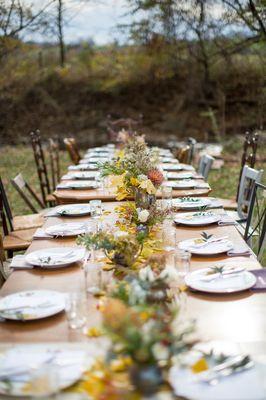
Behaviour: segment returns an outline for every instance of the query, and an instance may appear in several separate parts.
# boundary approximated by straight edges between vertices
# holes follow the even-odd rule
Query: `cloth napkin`
[[[10,266],[10,268],[18,270],[21,269],[33,269],[34,267],[34,266],[27,263],[26,264],[25,256],[23,255],[17,255],[13,257]]]
[[[237,224],[236,221],[234,221],[231,217],[226,214],[222,214],[221,217],[222,218],[218,221],[218,225],[220,226],[224,226],[235,225]]]
[[[35,232],[33,236],[33,239],[40,239],[38,240],[45,239],[53,239],[53,236],[47,234],[44,230],[45,229],[39,228],[35,231]]]
[[[259,366],[256,365],[249,370],[221,379],[217,385],[211,385],[201,382],[195,382],[196,375],[188,370],[180,369],[175,366],[170,370],[170,382],[176,395],[183,396],[192,400],[265,400],[265,394],[263,388],[262,378],[260,375]]]
[[[227,254],[230,257],[246,256],[249,257],[252,253],[250,249],[245,245],[240,245],[238,246],[234,246],[234,248],[228,251]]]
[[[266,290],[266,268],[261,268],[259,269],[249,271],[256,276],[255,277],[257,278],[256,284],[250,289],[253,290]]]

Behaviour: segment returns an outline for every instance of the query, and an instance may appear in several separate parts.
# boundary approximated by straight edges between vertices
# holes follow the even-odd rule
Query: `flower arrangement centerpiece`
[[[77,238],[77,244],[85,246],[86,249],[91,250],[103,250],[106,256],[115,266],[120,267],[129,268],[134,264],[138,257],[141,253],[143,244],[142,243],[143,235],[135,235],[120,231],[114,233],[110,232],[100,231],[96,233],[90,233],[82,235]]]
[[[150,394],[155,392],[163,381],[162,368],[170,366],[172,357],[187,349],[189,343],[188,336],[192,331],[192,326],[182,326],[178,321],[178,312],[176,308],[169,309],[168,313],[159,305],[142,304],[141,307],[133,307],[129,306],[123,301],[114,298],[108,300],[103,311],[103,321],[104,327],[112,342],[112,352],[118,356],[127,356],[133,361],[129,371],[131,381],[138,390],[146,394]]]
[[[137,206],[143,208],[149,208],[155,201],[155,193],[162,183],[164,178],[162,173],[156,166],[158,163],[158,158],[154,155],[152,150],[147,147],[143,136],[139,136],[133,135],[128,141],[124,149],[114,161],[104,163],[100,165],[101,175],[104,177],[111,176],[115,185],[117,186],[117,199],[121,200],[134,195]]]
[[[135,227],[137,232],[141,232],[147,236],[152,228],[161,223],[162,223],[167,216],[169,212],[167,209],[163,210],[162,208],[158,207],[156,203],[152,205],[149,209],[137,207],[135,203],[131,202],[127,202],[126,204],[121,205],[116,208],[119,216],[119,221],[116,222],[118,226],[122,225],[130,228]]]

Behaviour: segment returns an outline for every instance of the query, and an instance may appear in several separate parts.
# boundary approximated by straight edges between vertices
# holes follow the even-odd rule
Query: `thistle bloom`
[[[155,169],[151,169],[148,173],[148,177],[155,186],[160,186],[163,181],[164,178],[163,175],[158,169],[154,168]]]

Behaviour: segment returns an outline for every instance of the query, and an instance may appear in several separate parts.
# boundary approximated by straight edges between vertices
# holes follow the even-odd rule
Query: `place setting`
[[[82,203],[80,204],[69,204],[55,207],[51,209],[47,212],[44,215],[45,218],[52,217],[78,217],[89,216],[91,213],[91,208],[90,204]]]
[[[91,368],[94,362],[94,358],[86,348],[77,348],[69,346],[41,344],[36,345],[20,345],[2,352],[0,356],[0,395],[9,397],[34,398],[52,398],[59,392],[70,387],[77,382],[82,379],[83,374]]]
[[[167,186],[171,187],[175,190],[196,189],[210,189],[210,187],[208,183],[200,180],[192,179],[184,179],[182,180],[166,180],[164,183],[165,186]]]
[[[49,226],[45,228],[37,228],[33,236],[33,239],[37,240],[46,239],[56,239],[66,237],[74,237],[85,233],[91,230],[92,228],[88,222],[63,222],[61,223]]]
[[[38,267],[44,269],[53,269],[64,268],[76,264],[81,263],[86,255],[86,251],[81,247],[53,247],[46,249],[42,249],[34,251],[26,255],[17,255],[13,257],[9,268],[16,270],[23,269],[33,269],[34,267]]]
[[[97,171],[86,171],[82,172],[70,172],[67,174],[62,176],[61,180],[86,180],[95,179],[99,177],[99,172]]]
[[[90,163],[85,163],[87,164],[72,165],[68,167],[68,170],[71,171],[97,171],[98,169],[98,168],[97,164],[92,164],[94,163],[88,164]]]
[[[167,172],[166,175],[166,179],[169,180],[175,180],[192,179],[203,179],[203,176],[194,172]]]
[[[205,226],[209,225],[216,224],[220,226],[225,226],[236,225],[236,222],[226,214],[221,214],[210,211],[199,211],[197,212],[181,213],[174,215],[174,223],[177,225],[196,227]]]
[[[59,183],[56,187],[57,190],[81,190],[96,189],[99,187],[99,183],[97,181],[93,180],[82,180],[80,181],[66,181]]]
[[[222,208],[222,204],[221,203],[218,199],[210,197],[180,197],[182,198],[178,198],[172,199],[172,208],[175,210],[198,210],[207,209],[214,208],[212,209],[218,208]]]
[[[179,171],[195,171],[195,168],[191,165],[179,163],[175,163],[172,161],[173,162],[164,163],[159,166],[165,171],[170,171],[168,172],[174,171],[172,172]]]

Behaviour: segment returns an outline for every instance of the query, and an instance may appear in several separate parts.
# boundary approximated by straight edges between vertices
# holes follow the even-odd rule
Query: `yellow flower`
[[[132,360],[130,357],[122,356],[118,358],[111,361],[110,366],[111,371],[116,372],[121,372],[125,370],[126,370],[126,368],[132,365]]]
[[[109,180],[111,186],[115,187],[119,186],[123,186],[124,185],[124,181],[125,175],[126,173],[121,174],[123,175],[110,175]]]
[[[121,186],[117,188],[116,197],[117,200],[119,201],[125,199],[128,195],[128,191],[122,186]]]
[[[95,327],[92,327],[88,329],[87,334],[88,337],[95,338],[102,336],[103,332],[99,328]]]
[[[139,187],[142,189],[146,190],[148,194],[156,194],[156,189],[153,184],[149,179],[148,179],[141,181]]]
[[[140,183],[138,179],[133,177],[131,177],[130,180],[131,185],[136,186],[136,187],[139,186],[139,182]]]
[[[193,373],[200,373],[209,369],[208,363],[207,362],[205,358],[201,358],[193,365],[192,365],[191,369]]]

